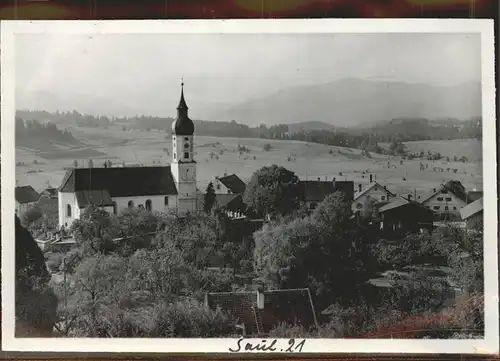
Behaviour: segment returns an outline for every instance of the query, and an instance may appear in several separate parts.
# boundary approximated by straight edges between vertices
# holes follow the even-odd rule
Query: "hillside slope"
[[[261,98],[241,103],[216,114],[212,114],[211,118],[219,120],[232,120],[249,125],[291,123],[306,121],[319,121],[338,126],[349,126],[366,124],[378,121],[399,118],[444,118],[449,117],[462,119],[481,115],[481,84],[472,82],[450,87],[440,87],[423,84],[412,84],[397,82],[388,82],[352,79],[344,79],[328,83],[288,88]]]

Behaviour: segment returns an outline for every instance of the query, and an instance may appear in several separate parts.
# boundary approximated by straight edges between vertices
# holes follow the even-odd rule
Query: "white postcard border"
[[[14,43],[16,34],[93,34],[100,33],[133,34],[234,33],[266,33],[270,34],[289,33],[481,33],[482,80],[483,142],[483,190],[490,195],[484,201],[485,279],[485,338],[478,340],[444,340],[308,339],[302,353],[463,353],[490,354],[499,352],[497,216],[496,139],[493,20],[461,19],[427,19],[423,20],[405,19],[316,19],[274,20],[202,20],[94,21],[1,21],[1,30],[1,150],[2,270],[2,350],[7,351],[77,352],[175,353],[228,353],[230,348],[236,348],[236,339],[115,339],[65,338],[63,342],[57,338],[14,338],[15,295],[14,290],[14,264],[15,254],[14,219],[11,214],[14,208],[15,168],[14,120],[15,116],[15,64]],[[287,345],[287,339],[279,341]]]

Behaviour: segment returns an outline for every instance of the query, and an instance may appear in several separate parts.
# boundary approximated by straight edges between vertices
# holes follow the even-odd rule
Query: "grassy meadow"
[[[380,183],[386,184],[389,190],[399,194],[414,193],[425,194],[449,179],[459,180],[468,188],[482,189],[481,142],[476,140],[462,140],[411,142],[406,143],[409,151],[438,151],[444,156],[466,156],[470,162],[423,161],[430,164],[424,171],[420,171],[420,160],[404,160],[402,165],[400,158],[380,155],[371,153],[371,158],[363,156],[360,150],[295,141],[237,138],[220,138],[197,135],[195,139],[195,158],[198,163],[198,188],[204,191],[209,182],[217,176],[234,173],[247,182],[254,171],[265,165],[277,164],[294,171],[301,179],[318,180],[333,180],[354,180],[356,189],[360,183],[364,185],[369,182],[369,175],[362,172],[372,173]],[[114,164],[168,165],[171,160],[171,139],[167,134],[157,131],[125,131],[118,127],[112,127],[108,129],[73,127],[69,129],[76,138],[81,140],[85,145],[72,148],[63,148],[46,152],[25,148],[16,148],[16,177],[18,185],[31,185],[39,191],[49,186],[59,186],[66,169],[71,168],[75,159],[82,166],[86,166],[91,157],[95,167],[102,167],[105,160],[110,160]],[[238,145],[249,149],[241,155],[238,149]],[[432,171],[433,167],[445,168],[444,172]],[[457,173],[447,172],[446,168],[457,169]],[[266,144],[271,145],[269,150],[264,149]]]

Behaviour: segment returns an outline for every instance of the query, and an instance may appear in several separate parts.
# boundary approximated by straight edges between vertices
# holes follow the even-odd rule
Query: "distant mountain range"
[[[265,96],[236,104],[213,104],[197,102],[196,111],[192,118],[220,121],[233,121],[251,126],[265,125],[292,124],[293,128],[308,130],[330,130],[334,127],[365,127],[371,124],[393,119],[424,118],[430,119],[447,118],[465,119],[481,115],[481,84],[477,82],[464,83],[456,86],[443,87],[421,84],[353,79],[343,79],[327,83],[287,88]],[[173,116],[173,111],[163,114],[162,109],[166,108],[164,100],[156,94],[150,96],[145,94],[145,101],[134,104],[127,104],[119,100],[87,95],[72,94],[56,95],[48,91],[26,92],[17,91],[16,96],[16,109],[24,109],[54,111],[69,111],[76,110],[81,113],[112,116],[133,116],[138,114],[155,115],[164,117]]]
[[[344,79],[328,83],[288,88],[258,99],[241,103],[223,111],[213,114],[211,118],[225,121],[232,120],[249,125],[268,124],[290,124],[306,121],[317,121],[338,126],[359,126],[380,121],[401,118],[453,118],[464,119],[481,115],[481,84],[476,81],[448,87],[440,87],[423,84],[415,84],[352,79]]]

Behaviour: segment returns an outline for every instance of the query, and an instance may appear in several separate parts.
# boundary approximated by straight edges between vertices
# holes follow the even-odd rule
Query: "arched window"
[[[189,158],[189,153],[187,152],[184,153],[184,158],[187,159]]]
[[[147,201],[146,199],[145,206],[146,210],[151,211],[152,209],[152,202],[149,198]]]
[[[67,206],[67,217],[71,217],[72,215],[72,211],[71,206],[69,203]]]
[[[128,207],[131,208],[135,207],[134,206],[134,204],[133,200],[130,200],[128,203]]]
[[[113,209],[113,214],[115,214],[116,216],[117,212],[117,203],[115,202],[112,203]]]
[[[170,197],[166,196],[164,198],[164,205],[167,206],[169,205],[169,198]]]

